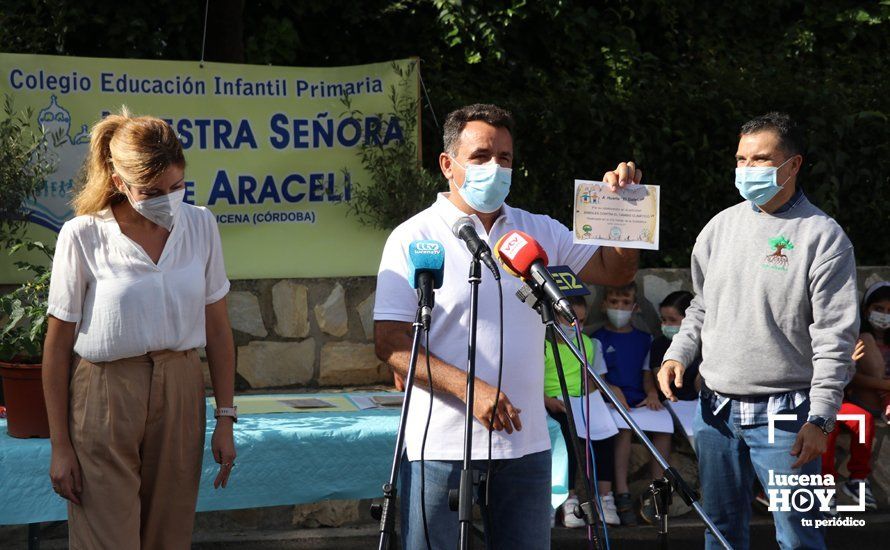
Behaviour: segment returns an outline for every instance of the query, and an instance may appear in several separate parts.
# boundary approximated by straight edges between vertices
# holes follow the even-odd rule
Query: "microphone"
[[[409,270],[408,278],[413,288],[417,290],[421,312],[421,321],[425,330],[430,330],[431,312],[434,306],[434,290],[442,287],[444,271],[444,247],[440,242],[433,240],[417,240],[410,243],[408,252]]]
[[[577,319],[566,297],[547,269],[548,258],[545,250],[535,239],[523,232],[515,230],[511,230],[502,237],[496,245],[495,252],[501,265],[511,274],[526,281],[531,280],[539,286],[552,304],[555,310],[564,317],[574,323]]]
[[[452,227],[452,231],[454,236],[464,241],[474,258],[480,258],[483,263],[490,269],[496,280],[500,280],[501,276],[496,263],[492,257],[491,250],[487,243],[481,240],[476,232],[474,224],[469,217],[464,216],[458,219]]]

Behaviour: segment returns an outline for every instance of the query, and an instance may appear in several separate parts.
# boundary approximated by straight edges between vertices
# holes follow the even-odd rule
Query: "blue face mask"
[[[777,184],[777,170],[788,163],[792,156],[777,167],[768,166],[758,167],[737,167],[735,171],[736,175],[735,184],[741,196],[759,206],[766,204],[776,195],[790,178],[790,176],[781,185]]]
[[[512,169],[499,166],[493,159],[488,163],[480,165],[474,164],[469,164],[465,167],[454,159],[455,163],[465,169],[465,180],[459,190],[459,194],[467,204],[475,210],[482,213],[491,213],[497,211],[503,204],[509,192],[511,184]]]
[[[662,325],[661,329],[664,336],[670,340],[672,340],[674,336],[678,333],[680,329],[680,325]]]

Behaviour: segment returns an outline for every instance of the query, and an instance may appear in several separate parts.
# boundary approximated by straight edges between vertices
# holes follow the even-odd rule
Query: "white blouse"
[[[219,233],[213,214],[206,208],[183,204],[157,264],[152,261],[142,247],[123,234],[110,208],[93,215],[78,216],[63,225],[57,240],[50,285],[48,314],[64,321],[78,323],[74,352],[90,362],[108,361],[135,356],[158,350],[182,351],[206,345],[205,306],[217,302],[227,294],[230,287],[225,271]]]

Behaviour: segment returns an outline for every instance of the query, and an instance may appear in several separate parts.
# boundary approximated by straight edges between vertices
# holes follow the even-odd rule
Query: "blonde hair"
[[[185,167],[185,160],[181,144],[170,125],[161,119],[149,116],[133,116],[124,105],[119,114],[110,114],[93,126],[90,136],[90,149],[85,164],[85,173],[82,184],[72,201],[76,215],[92,214],[125,199],[115,185],[111,174],[116,173],[128,184],[134,187],[150,187],[170,166]]]

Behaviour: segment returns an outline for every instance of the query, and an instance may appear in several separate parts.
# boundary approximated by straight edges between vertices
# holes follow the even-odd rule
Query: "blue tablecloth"
[[[382,484],[388,480],[400,411],[374,409],[346,412],[324,412],[242,415],[235,429],[238,458],[228,488],[213,490],[212,482],[219,470],[210,453],[210,440],[214,423],[212,419],[212,403],[208,403],[208,426],[201,484],[197,506],[198,511],[225,510],[308,503],[320,500],[374,498],[382,496]],[[15,439],[7,435],[5,419],[0,421],[0,525],[63,520],[67,518],[66,502],[52,491],[49,479],[50,445],[48,439]],[[553,506],[558,506],[567,496],[567,457],[566,448],[557,423],[548,417],[553,453]],[[276,397],[311,397],[306,394]],[[318,397],[349,394],[317,394]]]

